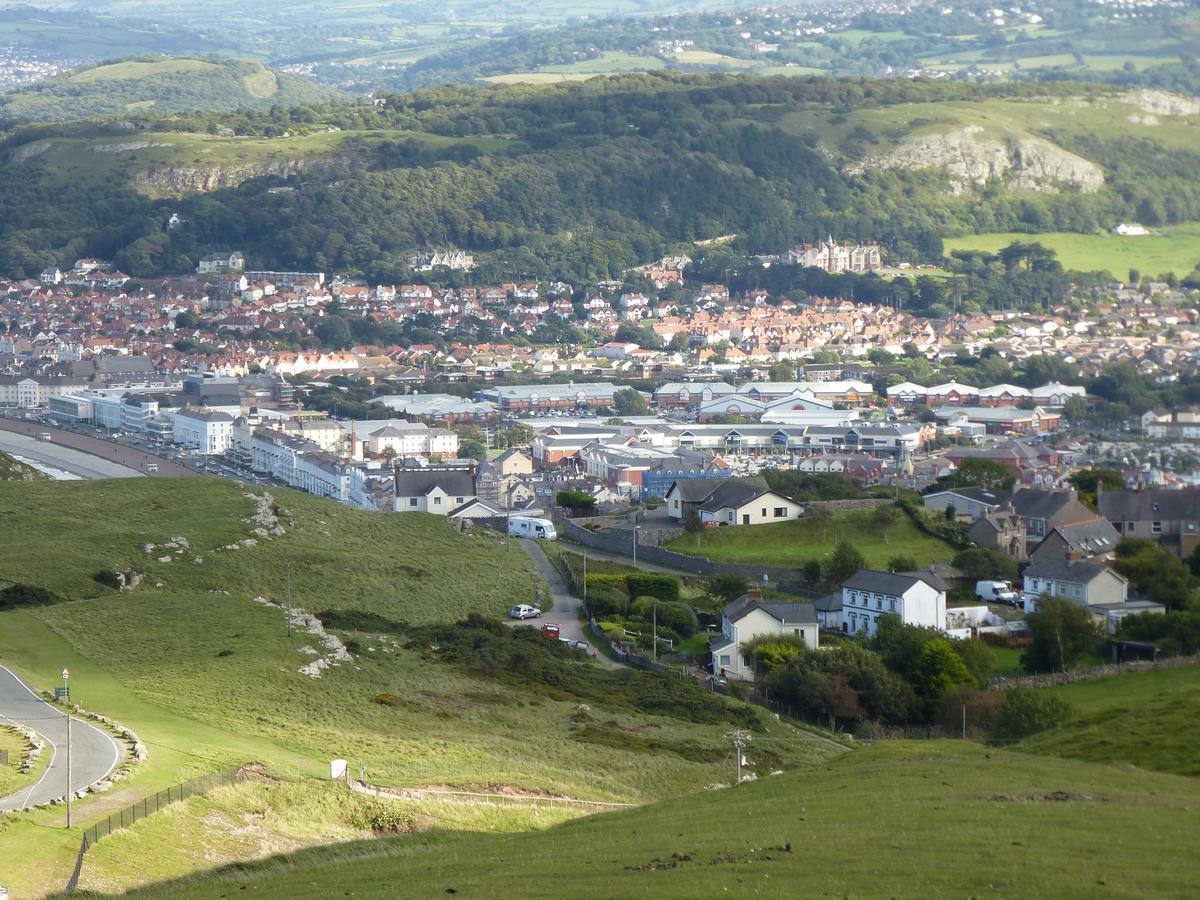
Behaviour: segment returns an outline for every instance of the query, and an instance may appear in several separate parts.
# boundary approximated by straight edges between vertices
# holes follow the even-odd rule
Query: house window
[[[415,508],[418,504],[417,498],[409,498],[409,504],[410,508]]]
[[[1151,530],[1152,534],[1163,534],[1163,523],[1160,521],[1153,521],[1151,524]]]
[[[731,659],[730,655],[726,654],[722,654],[719,658],[720,666],[729,666],[731,663]]]
[[[460,505],[464,502],[464,498],[462,497],[457,497],[456,499],[456,503]]]
[[[441,502],[442,498],[440,497],[434,497],[433,499],[434,505],[441,505]]]
[[[895,612],[896,608],[896,601],[893,597],[889,600],[890,606],[890,611]]]
[[[787,509],[784,507],[779,507],[774,509],[774,518],[782,518],[787,516]]]
[[[752,660],[751,655],[747,654],[743,655],[742,663],[744,667],[749,668],[752,666]]]

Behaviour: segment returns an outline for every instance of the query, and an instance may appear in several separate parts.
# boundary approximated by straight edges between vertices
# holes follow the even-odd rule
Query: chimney
[[[751,588],[747,590],[745,595],[748,600],[753,601],[761,601],[763,598],[762,590],[758,588]]]

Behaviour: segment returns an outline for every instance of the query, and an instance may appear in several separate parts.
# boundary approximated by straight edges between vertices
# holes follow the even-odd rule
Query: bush
[[[657,623],[661,634],[663,628],[668,628],[686,637],[692,636],[698,629],[698,619],[691,607],[684,603],[668,603],[658,600],[655,613],[655,597],[639,597],[631,606],[631,614],[648,624],[657,617]]]
[[[626,588],[629,596],[633,597],[648,596],[657,597],[661,600],[672,602],[680,601],[680,578],[670,575],[647,573],[633,573],[626,576]]]
[[[994,742],[1013,742],[1053,728],[1063,723],[1071,715],[1071,706],[1051,693],[1028,688],[1018,687],[1006,692],[991,738]]]
[[[963,709],[966,708],[966,738],[976,740],[991,734],[995,728],[1003,702],[1003,694],[976,690],[968,687],[963,687],[956,690],[948,692],[942,699],[937,721],[947,735],[961,735],[963,722]]]
[[[1003,580],[1011,583],[1016,580],[1018,573],[1017,563],[1001,551],[989,548],[972,548],[958,553],[953,560],[953,565],[962,571],[965,577],[971,581],[982,580]]]
[[[407,833],[413,830],[411,814],[392,805],[379,801],[368,801],[356,805],[349,815],[350,822],[354,827],[379,833]]]
[[[732,602],[747,592],[749,585],[749,581],[745,576],[735,572],[723,572],[711,576],[705,580],[705,591],[708,596],[723,603]]]
[[[625,615],[629,602],[627,597],[618,587],[611,585],[602,585],[593,589],[589,586],[587,597],[587,604],[592,616],[597,618]]]
[[[44,588],[18,583],[4,589],[0,591],[0,611],[9,610],[24,607],[37,607],[53,605],[58,603],[65,602],[63,598]]]
[[[625,596],[629,596],[626,584],[626,576],[610,574],[588,574],[586,581],[589,599],[596,590],[606,587],[615,589]]]

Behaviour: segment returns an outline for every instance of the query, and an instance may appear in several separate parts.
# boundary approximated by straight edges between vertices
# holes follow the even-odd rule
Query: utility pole
[[[657,661],[657,598],[654,598],[652,602],[653,632],[653,655],[654,661]]]
[[[639,526],[635,524],[632,532],[633,536],[633,546],[632,550],[633,566],[636,570],[637,564],[638,531],[639,530]]]
[[[730,739],[734,749],[736,765],[736,778],[735,785],[740,783],[742,779],[742,771],[743,751],[745,747],[751,740],[751,732],[739,728],[726,734],[726,737]]]
[[[583,585],[582,589],[583,603],[586,611],[590,616],[590,609],[587,604],[587,558],[586,553],[582,553],[583,579]]]
[[[67,791],[66,796],[67,818],[67,829],[72,828],[72,797],[71,774],[71,728],[72,716],[68,711],[67,718],[66,759],[66,769]]]
[[[966,705],[963,703],[962,710],[962,738],[965,742],[967,738],[967,712]]]

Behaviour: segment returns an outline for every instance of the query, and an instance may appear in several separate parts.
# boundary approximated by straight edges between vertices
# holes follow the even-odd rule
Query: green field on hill
[[[1074,717],[1060,727],[1025,741],[1019,746],[1030,751],[1099,762],[1124,763],[1155,770],[1189,776],[1200,776],[1200,759],[1195,751],[1200,739],[1200,666],[1126,674],[1116,678],[1084,682],[1053,689],[1055,694],[1072,705]]]
[[[698,535],[684,535],[664,545],[669,549],[722,562],[797,567],[811,560],[824,561],[840,542],[849,541],[863,554],[869,566],[886,568],[888,561],[897,556],[909,556],[921,567],[937,562],[948,562],[956,553],[953,547],[916,529],[912,522],[901,514],[888,532],[886,542],[880,529],[872,523],[869,511],[847,511],[835,515],[834,522],[823,531],[815,523],[802,519],[764,525],[706,528]]]
[[[45,586],[68,602],[0,614],[0,661],[39,686],[51,686],[64,665],[72,671],[73,696],[86,707],[115,717],[135,730],[150,749],[150,760],[114,793],[79,806],[81,823],[183,779],[254,760],[284,779],[319,776],[333,757],[365,765],[374,783],[544,791],[584,798],[639,802],[697,788],[716,779],[728,754],[728,723],[754,716],[768,733],[797,734],[745,706],[707,693],[693,682],[663,682],[654,675],[601,669],[531,631],[493,624],[496,636],[473,625],[482,649],[451,659],[438,654],[469,613],[498,624],[512,603],[536,600],[537,575],[520,547],[488,531],[460,535],[443,517],[366,513],[300,493],[270,488],[284,534],[254,535],[258,503],[232,482],[215,479],[138,479],[121,481],[0,483],[0,533],[23,538],[0,542],[0,580]],[[4,871],[8,886],[22,895],[59,886],[77,834],[45,830],[55,812],[30,813],[0,831],[0,858],[19,860]],[[353,656],[312,679],[298,670],[324,652],[318,636],[285,626],[289,567],[292,605],[311,613],[344,610],[338,632]],[[780,744],[772,762],[787,768],[833,752],[809,740]],[[95,580],[96,574],[131,568],[146,576],[133,591],[118,591]],[[526,668],[554,664],[545,682]],[[152,547],[180,537],[190,549]],[[501,649],[495,657],[483,648],[488,640]],[[437,624],[445,638],[424,636]],[[163,868],[159,878],[187,871]],[[99,861],[89,871],[107,877]]]
[[[979,250],[995,252],[1014,242],[1037,242],[1055,251],[1065,269],[1081,271],[1107,271],[1119,280],[1126,280],[1130,269],[1137,269],[1142,275],[1154,278],[1172,271],[1176,276],[1184,277],[1200,266],[1200,222],[1153,229],[1153,233],[1145,236],[1085,235],[1060,232],[1035,234],[995,233],[945,239],[944,244],[947,255],[954,250]]]
[[[173,885],[156,885],[137,896],[301,898],[348,894],[358,897],[454,895],[473,898],[764,896],[775,897],[989,897],[1185,896],[1200,879],[1200,862],[1193,851],[1200,829],[1194,811],[1200,800],[1200,783],[1180,777],[987,749],[977,744],[947,742],[877,744],[807,769],[724,790],[703,792],[630,811],[589,816],[536,833],[493,835],[439,833],[302,852]]]

